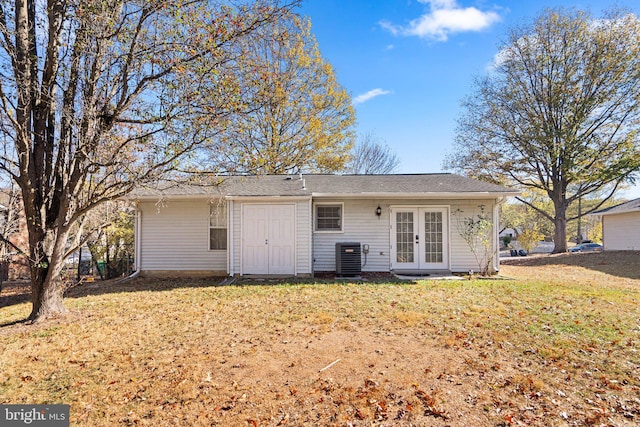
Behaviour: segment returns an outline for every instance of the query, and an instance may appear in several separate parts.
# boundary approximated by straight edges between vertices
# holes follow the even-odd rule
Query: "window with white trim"
[[[343,204],[317,204],[315,207],[315,231],[324,232],[341,232],[342,230]]]
[[[209,250],[227,250],[227,206],[225,202],[215,202],[210,205],[210,211],[209,234],[210,237]]]

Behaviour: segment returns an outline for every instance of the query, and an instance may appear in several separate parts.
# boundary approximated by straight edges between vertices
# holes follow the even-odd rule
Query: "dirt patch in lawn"
[[[143,425],[212,426],[300,426],[494,426],[637,425],[640,419],[640,293],[640,280],[572,264],[535,260],[530,257],[505,266],[500,273],[514,280],[419,281],[403,283],[367,282],[245,283],[221,287],[217,281],[136,280],[125,283],[97,283],[71,290],[66,301],[72,315],[46,325],[28,326],[18,324],[0,329],[0,403],[70,403],[72,425],[86,426]],[[0,308],[0,324],[13,322],[28,315],[29,304],[16,304]]]

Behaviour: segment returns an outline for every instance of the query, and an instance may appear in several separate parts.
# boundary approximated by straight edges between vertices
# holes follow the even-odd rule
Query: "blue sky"
[[[389,146],[400,158],[399,173],[441,172],[444,157],[452,145],[457,117],[461,114],[460,101],[472,92],[473,77],[483,74],[490,64],[509,28],[530,21],[547,7],[572,7],[589,10],[596,16],[613,5],[613,1],[585,0],[548,0],[534,1],[512,0],[306,0],[300,12],[311,18],[313,32],[326,59],[333,65],[340,83],[353,97],[358,123],[358,134],[372,132]],[[640,15],[640,7],[635,0],[616,3]],[[625,193],[626,197],[640,197],[640,182],[635,188]]]

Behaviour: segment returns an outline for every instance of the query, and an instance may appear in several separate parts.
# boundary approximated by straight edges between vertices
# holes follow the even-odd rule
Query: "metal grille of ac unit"
[[[341,243],[336,243],[336,275],[341,276],[359,276],[361,273],[361,247],[360,243],[354,242],[343,242]]]

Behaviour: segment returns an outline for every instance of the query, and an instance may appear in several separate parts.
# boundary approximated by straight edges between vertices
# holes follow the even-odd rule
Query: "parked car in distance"
[[[600,244],[596,243],[583,243],[575,246],[569,249],[570,252],[587,252],[602,251],[604,247]]]

